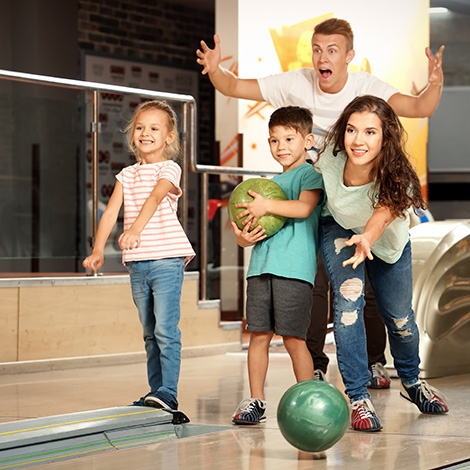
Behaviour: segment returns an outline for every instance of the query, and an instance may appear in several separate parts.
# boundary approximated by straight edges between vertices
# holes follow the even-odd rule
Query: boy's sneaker
[[[351,425],[354,430],[366,432],[372,432],[381,430],[382,428],[381,424],[375,412],[375,410],[370,400],[368,399],[364,399],[352,403]]]
[[[378,362],[372,365],[371,365],[369,369],[372,375],[369,387],[367,388],[376,389],[386,389],[390,388],[391,382],[390,377],[383,364]]]
[[[322,381],[326,382],[326,378],[325,374],[322,370],[318,369],[315,369],[314,372],[314,380]]]
[[[260,399],[246,399],[241,401],[232,417],[232,422],[236,424],[245,424],[252,425],[260,423],[266,421],[266,402]]]
[[[177,411],[178,407],[178,403],[174,399],[168,400],[163,398],[157,393],[149,393],[144,399],[144,406],[151,407],[159,409],[169,409],[173,411]]]
[[[401,384],[400,396],[416,405],[422,413],[429,414],[440,414],[448,412],[449,409],[444,396],[440,391],[432,387],[423,380],[420,380],[417,384],[409,386],[405,386]]]

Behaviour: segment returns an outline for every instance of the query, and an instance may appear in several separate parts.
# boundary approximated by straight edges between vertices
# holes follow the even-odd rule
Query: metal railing
[[[0,79],[41,85],[45,85],[82,91],[90,91],[92,96],[92,108],[91,127],[90,131],[92,136],[92,237],[95,237],[98,219],[98,156],[99,134],[99,105],[100,101],[99,92],[112,92],[137,95],[141,97],[165,100],[181,103],[183,108],[182,130],[182,140],[185,155],[195,158],[196,144],[196,132],[190,132],[188,137],[188,130],[196,130],[196,103],[194,98],[189,95],[171,93],[92,82],[25,73],[4,70],[0,70]],[[187,191],[188,177],[188,158],[183,158],[182,178],[181,185],[185,195]],[[186,231],[187,225],[187,198],[182,198],[180,221]]]
[[[91,180],[92,192],[92,207],[91,236],[94,241],[98,223],[98,184],[99,138],[100,129],[99,116],[100,92],[111,92],[136,95],[147,98],[158,99],[181,103],[182,107],[181,132],[181,139],[183,152],[181,185],[183,192],[180,208],[180,220],[183,227],[187,231],[188,201],[188,170],[201,174],[201,190],[200,201],[201,205],[200,236],[200,300],[207,300],[208,231],[208,202],[209,174],[225,175],[253,175],[264,176],[278,174],[278,172],[259,170],[248,170],[241,167],[232,167],[212,165],[205,165],[198,163],[196,152],[197,130],[196,103],[194,98],[189,95],[172,93],[79,80],[70,79],[4,70],[0,70],[0,79],[4,80],[78,90],[91,92],[92,113],[90,130],[92,138],[91,156],[92,160],[92,176]]]
[[[205,165],[197,163],[196,154],[191,154],[191,168],[193,172],[201,173],[201,236],[200,245],[202,248],[200,256],[200,300],[207,300],[207,279],[208,275],[207,271],[208,263],[208,211],[209,195],[208,193],[209,183],[208,174],[223,175],[252,175],[263,176],[279,174],[279,172],[275,172],[262,170],[248,170],[241,167],[234,167],[211,165]]]

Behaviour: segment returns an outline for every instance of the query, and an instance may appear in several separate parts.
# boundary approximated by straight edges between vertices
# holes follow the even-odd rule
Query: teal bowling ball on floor
[[[345,398],[334,386],[326,382],[315,380],[311,380],[298,383],[287,390],[280,400],[277,411],[277,419],[280,431],[286,440],[297,449],[308,452],[321,452],[333,446],[342,438],[349,424],[349,408]]]

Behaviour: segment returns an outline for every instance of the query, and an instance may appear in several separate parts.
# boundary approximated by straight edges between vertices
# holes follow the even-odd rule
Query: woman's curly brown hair
[[[398,117],[388,103],[381,98],[369,95],[363,95],[356,98],[349,103],[329,132],[325,141],[325,148],[332,145],[332,151],[335,156],[340,152],[345,151],[344,138],[349,119],[352,114],[368,112],[376,114],[382,123],[383,138],[381,151],[376,159],[370,174],[372,185],[370,196],[374,208],[380,206],[389,208],[394,216],[401,216],[408,208],[425,209],[426,205],[422,193],[420,181],[411,163],[405,150],[406,133]]]

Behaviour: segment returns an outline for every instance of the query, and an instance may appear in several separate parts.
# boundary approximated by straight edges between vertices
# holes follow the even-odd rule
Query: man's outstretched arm
[[[220,65],[221,57],[220,38],[216,33],[214,36],[214,49],[209,48],[205,42],[201,40],[201,48],[196,51],[197,57],[197,63],[203,66],[202,75],[208,74],[212,84],[219,92],[226,96],[257,101],[264,101],[258,83],[257,79],[241,79],[231,72]]]

